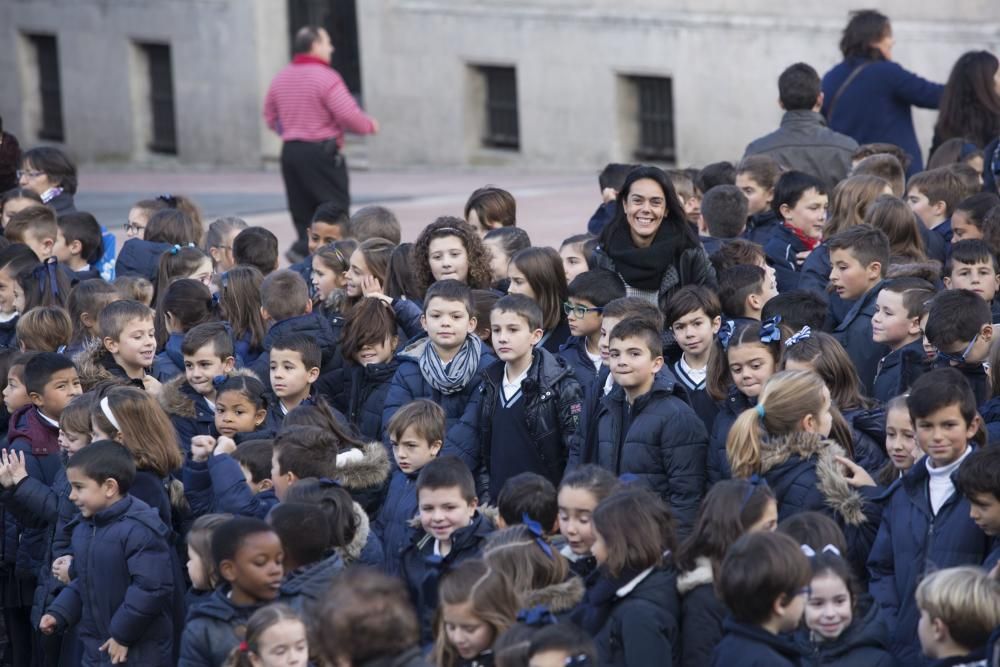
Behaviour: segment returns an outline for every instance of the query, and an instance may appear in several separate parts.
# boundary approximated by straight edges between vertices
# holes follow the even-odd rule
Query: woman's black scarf
[[[642,290],[658,290],[664,273],[675,261],[683,243],[683,236],[675,231],[669,220],[665,217],[656,233],[650,246],[643,248],[636,247],[631,237],[630,228],[626,219],[620,219],[608,240],[606,251],[614,263],[615,269],[629,286]]]

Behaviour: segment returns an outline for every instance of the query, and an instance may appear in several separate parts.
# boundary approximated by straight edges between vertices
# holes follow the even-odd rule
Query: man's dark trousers
[[[281,154],[281,167],[287,195],[288,205],[298,236],[292,250],[303,256],[308,255],[307,242],[309,225],[316,209],[321,203],[332,202],[349,211],[350,202],[348,173],[345,159],[338,149],[334,139],[322,142],[289,141],[284,143]]]

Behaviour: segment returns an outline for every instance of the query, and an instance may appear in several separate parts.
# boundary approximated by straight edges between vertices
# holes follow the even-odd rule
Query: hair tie
[[[450,233],[461,236],[461,232],[457,229],[453,227],[443,227],[436,229],[432,232],[433,234],[444,233]]]
[[[112,425],[116,431],[121,432],[121,428],[110,407],[109,402],[109,398],[106,396],[99,401],[99,405],[103,414]]]
[[[780,343],[781,337],[781,331],[778,325],[781,321],[780,314],[762,321],[760,330],[759,339],[761,343]]]
[[[808,325],[803,327],[786,340],[784,344],[786,348],[794,345],[800,342],[811,338],[811,329]]]
[[[527,512],[522,514],[522,522],[535,537],[535,541],[542,551],[547,555],[550,560],[554,560],[554,554],[551,546],[544,538],[544,533],[539,522],[531,518]]]
[[[517,616],[517,621],[525,625],[538,628],[558,622],[553,613],[545,606],[540,605],[518,611]]]
[[[755,409],[760,419],[762,419],[765,417],[766,413],[765,407],[762,403],[758,403],[755,407]]]
[[[244,640],[245,641],[241,641],[238,648],[241,653],[246,653],[249,651],[249,647],[248,642]]]
[[[591,661],[588,655],[582,653],[572,656],[568,656],[565,660],[564,665],[567,667],[586,667],[590,665]]]
[[[165,203],[171,208],[177,208],[177,198],[170,194],[162,194],[157,197],[157,200],[163,201]]]
[[[726,320],[724,324],[720,328],[718,335],[718,339],[724,351],[728,350],[728,347],[735,328],[735,322],[732,320]]]
[[[830,553],[836,556],[841,557],[841,552],[837,547],[831,544],[827,544],[821,549],[821,553]],[[812,559],[816,558],[817,554],[811,546],[804,544],[799,546],[803,554]]]
[[[828,544],[823,547],[822,552],[825,553],[831,553],[837,556],[841,556],[840,550],[835,546],[831,544]]]
[[[810,546],[806,544],[802,544],[800,547],[801,552],[807,557],[811,559],[816,557],[816,553]]]
[[[188,243],[183,245],[178,244],[174,244],[169,251],[171,255],[176,255],[183,249],[188,248],[192,248],[197,247],[192,243]]]

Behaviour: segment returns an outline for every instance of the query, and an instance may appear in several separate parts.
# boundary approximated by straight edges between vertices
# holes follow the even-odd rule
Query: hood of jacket
[[[198,415],[196,407],[196,403],[200,395],[187,382],[186,378],[183,374],[163,383],[159,400],[161,405],[168,414],[188,418],[194,418]],[[256,375],[248,368],[233,369],[226,377],[241,375],[258,379]]]
[[[31,444],[31,453],[35,455],[49,455],[59,452],[58,439],[58,427],[48,424],[39,414],[37,408],[32,404],[20,407],[11,417],[8,429],[8,442],[13,443],[15,439],[24,438]]]
[[[369,517],[359,503],[354,502],[353,506],[357,527],[353,539],[346,545],[334,548],[335,555],[341,560],[341,568],[346,564],[350,564],[357,561],[366,545],[371,534],[371,529]]]
[[[102,340],[98,338],[87,342],[74,359],[84,390],[88,391],[100,382],[116,379],[106,366],[106,359],[107,353],[104,347]]]
[[[699,556],[695,559],[696,567],[692,570],[681,572],[677,578],[677,588],[679,593],[683,595],[693,590],[699,586],[707,584],[711,585],[714,581],[713,569],[710,558],[703,556]]]
[[[147,278],[155,285],[160,258],[163,253],[171,248],[171,244],[154,242],[143,239],[134,238],[126,241],[119,252],[115,265],[116,274],[120,276],[139,276]]]
[[[585,585],[580,577],[574,575],[563,582],[529,592],[523,599],[522,607],[529,609],[536,606],[543,606],[555,614],[567,612],[577,606],[583,599],[585,591]]]
[[[344,561],[338,552],[320,561],[315,562],[291,572],[281,586],[280,595],[294,596],[307,592],[310,597],[317,597],[328,588],[331,580],[335,574],[344,568]]]
[[[264,350],[270,350],[275,340],[280,336],[288,334],[302,334],[310,337],[319,345],[323,354],[323,364],[329,363],[337,344],[337,336],[329,320],[317,313],[313,312],[276,322],[266,334],[263,344]]]
[[[897,263],[893,263],[887,268],[886,280],[902,277],[917,277],[926,280],[932,284],[937,285],[940,280],[941,270],[941,263],[933,259],[921,262]]]
[[[229,598],[230,587],[227,583],[217,587],[213,593],[188,610],[187,620],[189,624],[194,618],[205,617],[221,621],[228,624],[245,623],[256,610],[265,605],[262,604],[243,607],[234,605]]]
[[[864,503],[862,495],[848,484],[840,463],[836,461],[835,456],[847,456],[846,452],[840,445],[817,434],[798,432],[785,436],[769,438],[761,448],[761,473],[766,474],[787,465],[794,457],[803,460],[814,459],[818,482],[817,487],[824,497],[827,506],[839,514],[849,525],[860,525],[867,520],[863,511]]]
[[[349,490],[361,490],[379,486],[384,483],[391,473],[391,466],[385,446],[378,442],[368,442],[361,450],[361,456],[351,455],[347,452],[338,455],[337,470],[335,479]]]

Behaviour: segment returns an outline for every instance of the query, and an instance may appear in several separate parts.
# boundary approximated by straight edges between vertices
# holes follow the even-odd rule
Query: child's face
[[[233,559],[221,561],[219,574],[249,599],[262,602],[274,600],[278,594],[283,574],[283,551],[281,541],[276,533],[268,531],[247,535],[237,550]]]
[[[953,236],[952,237],[952,243],[956,243],[962,240],[975,239],[982,239],[983,235],[982,231],[972,223],[967,213],[961,210],[956,210],[953,214],[951,220]]]
[[[968,496],[970,503],[970,517],[987,535],[992,536],[1000,535],[1000,499],[992,493],[975,493]]]
[[[459,604],[442,604],[442,622],[448,641],[464,660],[470,660],[476,657],[491,647],[495,638],[495,632],[491,626],[475,615],[470,601]]]
[[[24,384],[22,380],[23,366],[20,366],[8,372],[7,385],[2,392],[4,403],[9,413],[12,414],[17,410],[31,402]]]
[[[510,259],[500,241],[495,239],[484,239],[484,244],[490,252],[490,266],[493,281],[496,282],[507,278],[507,268]]]
[[[854,256],[849,249],[837,249],[830,252],[831,266],[830,281],[841,298],[847,300],[855,300],[863,296],[881,277],[881,268],[879,264],[874,262],[865,267]]]
[[[214,343],[209,343],[200,348],[192,355],[184,355],[185,378],[190,386],[200,395],[209,397],[215,395],[214,379],[218,376],[227,374],[233,369],[235,362],[233,357],[221,359],[215,349]]]
[[[272,455],[272,459],[271,478],[276,497],[281,501],[284,501],[290,482],[288,475],[282,474],[282,471],[279,459],[279,453],[276,449]]]
[[[467,281],[469,266],[468,254],[462,239],[456,236],[449,235],[435,238],[430,241],[428,248],[428,261],[431,272],[435,280],[454,279],[463,282]]]
[[[196,590],[207,590],[211,589],[211,584],[206,575],[204,562],[199,554],[191,546],[187,546],[187,553],[188,557],[187,564],[187,572],[192,583],[192,587]]]
[[[897,407],[888,412],[886,418],[886,449],[892,463],[897,470],[906,471],[912,468],[913,464],[924,455],[917,445],[914,428],[908,410],[902,407]]]
[[[844,580],[827,571],[812,579],[804,619],[806,626],[822,638],[828,640],[837,639],[850,625],[853,619],[851,595]]]
[[[570,654],[561,649],[551,649],[537,652],[531,655],[528,661],[528,667],[563,667],[568,664],[571,658]]]
[[[309,227],[308,238],[307,242],[308,246],[309,254],[313,254],[321,246],[338,241],[343,240],[342,228],[338,225],[320,221],[313,221]]]
[[[507,362],[519,361],[532,354],[533,348],[541,338],[544,332],[540,329],[532,330],[525,318],[516,313],[494,309],[491,313],[491,341],[497,356],[500,360]]]
[[[908,317],[903,302],[903,294],[886,289],[882,289],[877,296],[875,311],[871,319],[873,341],[877,343],[884,343],[893,347],[910,340],[914,340],[920,335],[919,318],[915,317]]]
[[[816,239],[821,239],[827,219],[829,200],[828,195],[818,193],[815,188],[810,188],[804,192],[794,206],[790,207],[786,204],[781,204],[780,211],[785,223],[800,230],[805,236]]]
[[[55,238],[47,236],[42,236],[34,231],[28,230],[24,235],[24,243],[34,252],[41,262],[52,256],[55,243]]]
[[[609,347],[609,360],[611,373],[614,377],[614,381],[635,397],[648,391],[652,385],[655,374],[663,367],[663,358],[661,353],[655,355],[651,352],[643,339],[638,337],[629,337],[625,338],[612,338]]]
[[[930,228],[942,221],[943,217],[942,213],[937,207],[933,206],[926,195],[916,188],[912,188],[908,192],[906,200],[911,209],[926,227]]]
[[[311,282],[314,289],[321,299],[326,300],[335,289],[340,288],[345,281],[346,274],[340,273],[331,268],[318,256],[313,256],[311,264],[312,268],[311,277]]]
[[[917,440],[921,449],[931,460],[934,467],[948,466],[962,456],[968,447],[968,442],[977,432],[979,421],[978,415],[970,422],[966,422],[959,409],[959,405],[955,403],[940,408],[929,415],[916,418],[915,423]]]
[[[357,298],[362,296],[362,284],[364,279],[372,275],[365,260],[364,256],[360,250],[355,250],[351,255],[346,283],[344,288],[347,295],[352,298]]]
[[[140,368],[148,368],[153,364],[156,348],[155,329],[152,317],[145,319],[133,319],[127,323],[117,341],[110,338],[103,339],[105,346],[115,357],[123,367]]]
[[[60,263],[66,263],[70,261],[74,254],[68,245],[62,231],[60,230],[57,235],[55,243],[52,250],[53,254]],[[79,250],[77,250],[76,255],[79,255]]]
[[[437,489],[425,488],[421,489],[418,496],[420,521],[423,529],[439,541],[449,541],[454,532],[469,525],[476,511],[477,500],[466,501],[462,496],[461,490],[457,487],[446,487]]]
[[[70,467],[66,469],[67,479],[71,486],[70,499],[80,511],[83,517],[88,518],[111,506],[121,498],[117,483],[110,479],[100,483],[84,474],[82,469],[74,467]]]
[[[320,369],[316,367],[307,369],[300,352],[292,350],[285,350],[272,348],[270,355],[270,380],[272,388],[276,396],[281,399],[290,398],[298,398],[308,394],[312,384],[318,377]]]
[[[588,265],[586,257],[583,254],[583,244],[581,243],[563,245],[559,251],[566,277],[567,284],[571,282],[575,277],[584,272],[588,271]]]
[[[89,433],[73,433],[60,428],[59,432],[58,441],[60,448],[67,456],[71,456],[90,444],[91,438]]]
[[[0,270],[0,313],[7,314],[18,312],[23,308],[23,295],[17,282],[10,274],[6,268]]]
[[[571,335],[581,337],[588,337],[600,332],[602,321],[601,313],[593,308],[596,306],[591,302],[585,299],[570,296],[567,300],[573,307],[582,307],[589,310],[581,317],[575,310],[571,310],[567,317],[567,322]]]
[[[521,294],[537,301],[537,296],[534,291],[523,272],[522,273],[512,261],[508,267],[508,276],[510,279],[510,284],[508,289],[508,293],[513,294]]]
[[[747,527],[746,533],[763,532],[773,532],[777,529],[778,521],[778,509],[776,500],[771,497],[767,502],[761,516],[758,520]]]
[[[391,438],[393,455],[400,470],[406,474],[413,474],[421,469],[438,455],[443,443],[439,440],[431,442],[417,432],[416,427],[410,426],[403,430],[398,439]]]
[[[128,222],[126,226],[127,239],[137,238],[144,239],[146,227],[148,223],[148,213],[143,209],[134,207],[129,211],[128,218]]]
[[[743,193],[747,197],[748,203],[748,215],[754,215],[760,213],[770,208],[774,193],[773,188],[769,189],[765,189],[757,183],[750,173],[744,172],[738,174],[736,178],[736,185]]]
[[[595,540],[591,516],[598,503],[596,498],[592,492],[583,488],[565,486],[558,492],[559,531],[566,539],[571,551],[575,554],[581,556],[590,554]]]
[[[730,372],[733,382],[739,391],[749,398],[756,398],[763,389],[764,383],[775,373],[775,362],[770,350],[760,343],[750,343],[728,348],[727,358]]]
[[[601,356],[603,365],[609,365],[610,335],[615,326],[620,322],[622,318],[603,316],[601,324],[601,334],[599,342],[599,349]]]
[[[779,632],[790,632],[798,628],[803,616],[804,609],[806,604],[806,595],[804,590],[791,599],[784,607],[784,614]]]
[[[759,309],[762,310],[764,306],[769,301],[778,295],[776,281],[766,274],[765,277],[760,286],[760,291],[758,296],[759,302]]]
[[[56,419],[61,415],[64,408],[73,398],[82,394],[80,379],[75,368],[68,368],[53,373],[49,380],[44,386],[41,394],[31,393],[32,402],[43,412],[48,416]]]
[[[216,270],[220,273],[228,272],[236,264],[232,251],[235,240],[242,229],[235,228],[228,231],[220,246],[215,246],[208,249],[210,255],[216,266]]]
[[[297,619],[284,619],[269,627],[259,635],[257,643],[257,651],[251,654],[251,664],[255,667],[305,667],[308,663],[309,648],[305,625]]]
[[[212,261],[210,257],[205,257],[198,265],[194,271],[185,277],[191,279],[196,280],[211,289],[214,272]]]
[[[451,301],[436,296],[426,305],[422,323],[431,341],[437,348],[445,350],[457,350],[464,342],[467,335],[474,332],[476,328],[476,318],[472,317],[462,301]]]
[[[992,301],[996,294],[1000,285],[1000,277],[995,271],[991,262],[986,261],[969,264],[953,261],[951,275],[944,278],[945,286],[950,289],[966,289],[974,292],[988,302]]]
[[[929,312],[923,314],[920,319],[920,326],[922,334],[922,345],[926,358],[930,361],[934,361],[937,356],[937,350],[930,342],[925,333],[929,316]]]
[[[266,412],[263,408],[259,409],[241,392],[233,390],[225,392],[217,397],[215,419],[215,426],[220,435],[231,437],[237,433],[254,432],[266,418]]]
[[[718,333],[722,322],[720,317],[711,318],[700,308],[679,318],[673,323],[671,328],[678,343],[686,355],[696,357],[708,350],[713,343],[714,336]]]
[[[392,336],[377,344],[367,343],[361,346],[360,350],[354,355],[354,361],[362,366],[366,366],[370,364],[386,364],[392,359],[398,344],[398,337]]]

